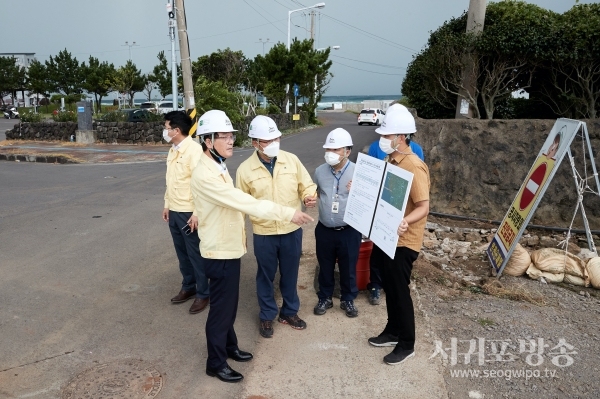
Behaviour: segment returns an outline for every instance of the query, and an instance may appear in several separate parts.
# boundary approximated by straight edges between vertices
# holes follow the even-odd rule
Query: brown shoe
[[[171,302],[172,304],[176,304],[185,302],[196,295],[196,294],[195,290],[191,291],[187,291],[181,290],[175,297],[171,298]]]
[[[209,298],[205,298],[201,299],[202,298],[196,298],[193,303],[189,310],[190,315],[191,314],[196,314],[201,312],[208,306],[209,302]]]

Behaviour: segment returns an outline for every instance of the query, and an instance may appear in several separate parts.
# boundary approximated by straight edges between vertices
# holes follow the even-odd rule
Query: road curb
[[[47,156],[43,155],[12,154],[4,154],[0,153],[0,161],[5,160],[5,161],[28,162],[48,163],[71,164],[77,164],[80,163],[72,159],[62,156],[51,155]]]

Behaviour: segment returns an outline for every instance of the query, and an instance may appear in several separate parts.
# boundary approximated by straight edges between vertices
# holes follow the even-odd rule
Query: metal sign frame
[[[523,232],[527,226],[537,207],[560,165],[565,155],[569,155],[575,181],[577,183],[576,170],[574,166],[574,161],[570,149],[573,140],[579,131],[584,130],[583,139],[587,141],[588,149],[596,181],[596,185],[600,190],[600,186],[586,124],[583,122],[564,118],[560,118],[556,122],[549,134],[533,165],[527,174],[524,181],[512,202],[486,252],[491,265],[498,277],[499,277],[511,256]],[[534,171],[539,166],[538,161],[543,153],[543,149],[549,141],[552,133],[555,132],[555,136],[559,131],[558,125],[566,122],[569,124],[578,123],[572,134],[568,139],[566,144],[560,144],[562,149],[542,187],[538,187],[540,191],[535,193],[536,197],[509,248],[505,248],[504,244],[499,235],[501,233],[500,229],[506,224],[515,203],[520,198]],[[581,206],[584,217],[586,232],[591,251],[594,246],[590,231],[586,220],[581,197],[578,200],[578,207]],[[498,257],[502,258],[502,262],[498,265]]]

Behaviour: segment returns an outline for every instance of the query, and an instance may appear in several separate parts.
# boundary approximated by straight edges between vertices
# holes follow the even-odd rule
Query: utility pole
[[[184,107],[194,122],[194,124],[190,132],[190,137],[195,137],[197,129],[197,121],[192,76],[190,53],[185,12],[184,0],[175,0],[178,31],[181,59],[181,64],[183,80]]]
[[[177,69],[177,59],[175,45],[177,22],[176,22],[174,6],[174,0],[169,0],[169,3],[167,5],[167,10],[169,18],[169,35],[171,42],[171,68],[172,86],[173,110],[178,110],[178,100],[177,102],[178,94]]]
[[[469,6],[466,33],[470,33],[479,34],[483,31],[485,19],[486,7],[486,0],[470,0]],[[473,65],[474,61],[472,58],[466,62],[467,67],[463,73],[463,77],[462,79],[463,85],[467,90],[460,89],[459,93],[466,96],[468,92],[473,97],[475,97],[477,81],[477,77],[473,75],[473,71],[475,71],[478,65]],[[458,95],[455,118],[473,118],[473,108],[462,95]],[[471,56],[467,54],[466,57]]]
[[[315,47],[314,41],[315,33],[315,17],[316,13],[313,9],[310,14],[311,18],[311,22],[310,35],[311,40],[313,40],[313,50]]]

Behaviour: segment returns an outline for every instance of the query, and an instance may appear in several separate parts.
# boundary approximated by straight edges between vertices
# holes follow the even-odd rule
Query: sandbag
[[[563,281],[565,283],[571,284],[577,286],[582,286],[587,287],[589,286],[589,282],[580,277],[568,274],[565,273]]]
[[[586,277],[585,263],[580,258],[561,249],[555,248],[545,248],[531,252],[531,259],[537,269],[542,270],[540,271],[556,274],[565,273],[585,279]]]
[[[530,255],[518,242],[503,272],[505,274],[513,276],[519,276],[524,275],[531,263],[531,259]]]
[[[589,276],[589,281],[594,288],[600,289],[600,257],[595,257],[588,260],[586,267],[587,272]]]
[[[537,281],[540,277],[544,277],[546,281],[554,283],[558,283],[563,281],[565,274],[563,273],[556,273],[545,272],[540,270],[532,263],[528,268],[526,272],[529,277]]]

